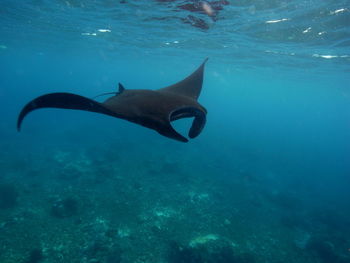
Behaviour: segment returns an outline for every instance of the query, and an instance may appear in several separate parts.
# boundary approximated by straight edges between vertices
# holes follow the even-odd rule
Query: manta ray
[[[172,85],[157,90],[135,89],[125,89],[123,85],[119,83],[119,91],[112,93],[105,93],[100,95],[115,94],[101,103],[93,99],[71,93],[60,92],[56,93],[51,93],[37,97],[24,106],[18,117],[17,126],[17,130],[20,131],[23,119],[31,112],[37,109],[46,108],[57,108],[88,111],[107,115],[129,121],[154,130],[163,136],[183,142],[188,142],[187,138],[180,134],[172,127],[171,122],[177,120],[184,118],[194,118],[190,129],[188,135],[191,139],[197,137],[205,126],[207,110],[201,105],[197,101],[202,88],[204,68],[207,58],[193,73],[184,79]]]

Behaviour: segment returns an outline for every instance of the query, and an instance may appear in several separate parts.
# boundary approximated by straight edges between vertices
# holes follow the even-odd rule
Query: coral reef
[[[144,263],[156,262],[177,263],[251,263],[272,262],[295,263],[296,256],[299,263],[341,263],[350,262],[347,250],[350,246],[347,208],[335,209],[331,206],[318,206],[303,193],[284,189],[274,182],[275,178],[262,174],[258,180],[245,180],[240,169],[229,170],[224,165],[217,166],[217,159],[209,158],[197,162],[192,158],[201,151],[195,150],[180,154],[175,151],[164,156],[163,145],[152,144],[153,152],[149,153],[150,146],[130,148],[121,142],[115,148],[99,146],[97,155],[91,148],[65,149],[58,147],[50,152],[51,157],[44,160],[42,154],[33,152],[37,157],[20,173],[12,174],[11,183],[6,178],[0,185],[0,232],[1,236],[0,261],[5,263],[14,262],[127,263],[131,262]],[[114,151],[117,158],[113,161]]]

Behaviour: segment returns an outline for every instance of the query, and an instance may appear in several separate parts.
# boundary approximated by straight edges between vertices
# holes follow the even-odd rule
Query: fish
[[[172,85],[162,88],[154,90],[140,89],[126,89],[120,82],[118,85],[118,91],[113,93],[114,95],[107,98],[103,103],[77,94],[62,92],[51,93],[39,96],[26,104],[19,113],[17,121],[17,130],[20,131],[24,118],[30,113],[35,110],[45,108],[55,108],[88,111],[103,114],[128,121],[156,131],[162,136],[182,142],[188,142],[189,139],[177,132],[170,123],[174,121],[185,118],[193,118],[192,124],[187,135],[191,139],[196,138],[202,131],[206,123],[207,110],[198,101],[202,88],[203,82],[204,68],[208,58],[206,58],[202,64],[191,74],[182,80]],[[104,95],[111,93],[105,93]]]

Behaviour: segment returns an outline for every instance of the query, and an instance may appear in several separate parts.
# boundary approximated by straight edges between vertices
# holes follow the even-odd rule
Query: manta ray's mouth
[[[170,122],[185,118],[194,118],[190,129],[188,135],[191,139],[197,137],[201,132],[205,125],[206,121],[206,114],[205,112],[193,107],[182,107],[184,108],[177,109],[170,114],[169,118]],[[187,140],[187,139],[178,133],[174,130],[174,131],[180,136]]]

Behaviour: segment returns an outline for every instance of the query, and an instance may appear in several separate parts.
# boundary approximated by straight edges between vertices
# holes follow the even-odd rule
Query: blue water
[[[207,1],[215,15],[205,14],[201,1],[184,1],[128,0],[124,1],[62,0],[2,0],[0,14],[0,139],[0,262],[190,262],[262,262],[341,263],[350,262],[350,92],[350,1],[292,1],[255,0],[235,1]],[[69,92],[91,97],[101,93],[115,91],[119,81],[128,89],[157,89],[175,83],[191,73],[209,56],[205,71],[203,87],[199,101],[208,111],[206,127],[200,135],[186,144],[168,139],[153,131],[122,120],[88,112],[52,109],[34,111],[25,119],[20,134],[15,130],[18,113],[27,102],[42,94],[54,92]],[[181,119],[173,125],[183,134],[187,134],[190,123]]]

